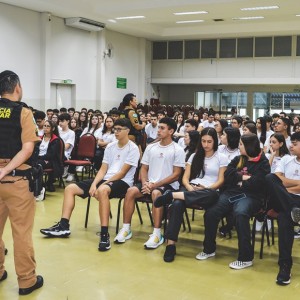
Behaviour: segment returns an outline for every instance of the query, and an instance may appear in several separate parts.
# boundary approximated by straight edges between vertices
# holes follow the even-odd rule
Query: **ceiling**
[[[300,17],[295,16],[300,13],[300,0],[294,0],[112,0],[108,1],[100,0],[5,0],[1,2],[40,12],[48,12],[52,15],[64,18],[69,17],[82,17],[105,23],[107,29],[151,40],[168,40],[227,37],[265,36],[276,35],[300,35]],[[243,11],[239,10],[246,7],[265,6],[277,5],[280,9],[269,10]],[[207,14],[175,16],[174,12],[189,12],[192,11],[207,11]],[[252,16],[263,16],[265,19],[247,20],[231,20],[235,17],[249,17]],[[127,16],[146,16],[142,19],[115,20],[118,17],[125,17]],[[176,21],[186,21],[189,20],[205,20],[200,23],[193,23],[177,24]],[[224,19],[218,22],[213,19]]]

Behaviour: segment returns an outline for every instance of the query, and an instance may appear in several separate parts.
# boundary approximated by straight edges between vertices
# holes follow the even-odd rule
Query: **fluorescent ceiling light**
[[[197,23],[204,22],[204,20],[192,20],[188,21],[179,21],[175,22],[178,24],[191,23]]]
[[[142,19],[146,17],[144,16],[128,16],[126,17],[120,17],[114,18],[118,20],[131,19]]]
[[[262,16],[256,16],[254,17],[235,17],[231,19],[234,20],[247,20],[260,19],[264,19],[264,17]]]
[[[241,8],[240,10],[244,11],[259,10],[264,10],[277,9],[280,7],[278,6],[263,6],[259,7],[255,7]]]
[[[295,15],[298,17],[300,17],[300,14]]]
[[[209,12],[205,11],[195,11],[193,12],[184,12],[172,13],[175,15],[191,15],[202,14],[206,14]]]
[[[117,23],[117,21],[113,19],[109,19],[108,21],[112,23]]]

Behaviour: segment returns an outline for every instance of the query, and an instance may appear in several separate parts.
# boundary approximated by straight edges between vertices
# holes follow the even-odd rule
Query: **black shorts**
[[[111,190],[111,194],[110,192],[109,198],[117,198],[121,197],[125,195],[129,186],[127,183],[122,180],[116,180],[118,181],[114,181],[106,183],[110,188]],[[79,187],[79,188],[83,190],[83,195],[79,195],[79,197],[84,198],[88,197],[90,188],[93,182],[93,179],[89,179],[82,181],[74,183]],[[102,180],[97,184],[97,188],[104,182],[107,180]]]
[[[174,189],[171,185],[167,184],[166,185],[155,188],[154,190],[157,190],[161,192],[161,194],[163,194],[167,191],[174,191]],[[134,185],[139,189],[140,193],[142,188],[142,183],[140,182],[139,182],[136,184]]]

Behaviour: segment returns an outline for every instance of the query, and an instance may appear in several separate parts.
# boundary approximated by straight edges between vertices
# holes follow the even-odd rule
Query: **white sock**
[[[154,228],[153,233],[159,237],[160,239],[161,235],[161,229],[159,228]]]
[[[130,223],[126,223],[128,224],[123,224],[123,228],[127,231],[130,231],[131,227]]]

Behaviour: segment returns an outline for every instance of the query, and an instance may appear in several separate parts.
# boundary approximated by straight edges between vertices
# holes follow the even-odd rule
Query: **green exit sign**
[[[128,88],[127,87],[127,78],[125,78],[117,77],[117,88],[124,89]]]

